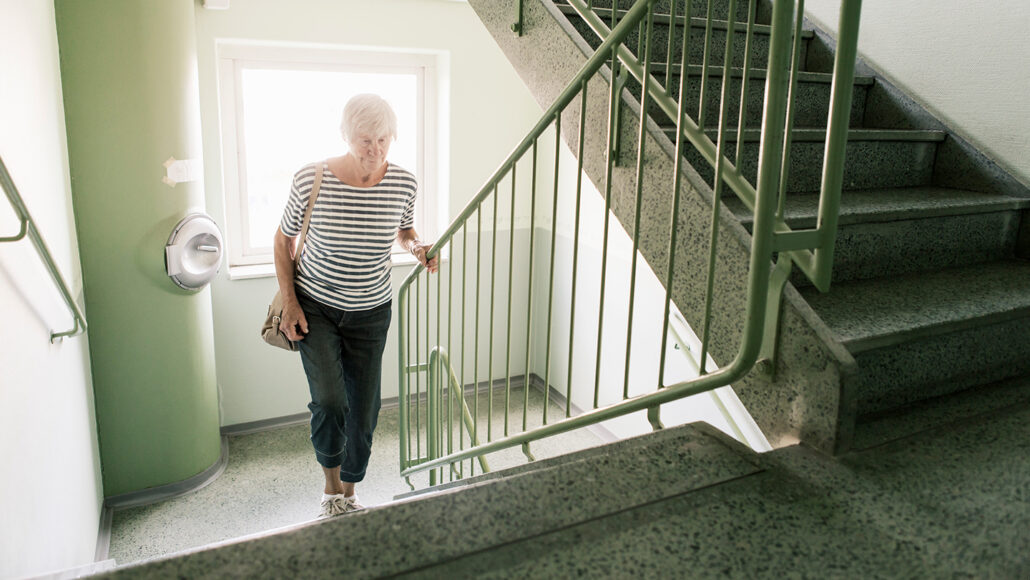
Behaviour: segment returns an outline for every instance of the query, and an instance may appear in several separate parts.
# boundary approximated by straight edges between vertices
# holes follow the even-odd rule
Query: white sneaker
[[[364,506],[358,503],[358,499],[356,495],[347,497],[343,494],[323,494],[321,504],[319,519],[329,518],[364,509]]]

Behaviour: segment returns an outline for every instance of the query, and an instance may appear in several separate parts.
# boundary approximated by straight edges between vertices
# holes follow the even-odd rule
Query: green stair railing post
[[[436,401],[432,404],[438,408],[445,404],[449,406],[456,404],[461,408],[462,417],[461,422],[466,425],[473,446],[479,446],[481,442],[478,437],[472,435],[474,419],[470,411],[447,351],[441,347],[436,347],[429,355],[429,367],[439,371],[439,378],[438,387],[432,391],[432,396]],[[484,474],[490,471],[488,462],[484,456],[478,456],[477,460]],[[444,398],[442,386],[447,383],[448,396]],[[443,455],[431,453],[428,459],[435,459]],[[450,445],[447,450],[451,451]]]
[[[626,348],[624,368],[623,399],[629,398],[629,382],[635,306],[635,294],[637,278],[637,259],[640,240],[640,230],[643,196],[643,182],[645,159],[645,147],[647,132],[649,89],[652,78],[650,74],[651,58],[651,37],[653,30],[653,3],[651,3],[647,12],[646,25],[646,43],[644,53],[644,70],[640,103],[641,103],[638,130],[638,140],[634,213],[633,240],[631,256]]]
[[[493,397],[494,393],[493,384],[494,323],[495,309],[496,264],[497,228],[497,219],[499,198],[498,193],[498,185],[495,183],[493,196],[492,233],[490,280],[490,295],[488,325],[489,330],[488,343],[487,377],[488,383],[487,424],[487,441],[492,440],[493,408]]]
[[[399,426],[399,448],[400,468],[402,472],[409,467],[410,445],[410,430],[408,422],[409,405],[410,401],[408,390],[409,381],[408,376],[407,354],[408,346],[406,339],[411,339],[407,331],[408,323],[407,319],[408,307],[407,299],[411,294],[407,294],[403,297],[399,297],[397,303],[398,325],[398,378],[399,414],[398,418]]]
[[[505,391],[504,414],[504,436],[508,436],[511,393],[511,358],[512,346],[511,342],[512,320],[513,277],[514,271],[514,251],[515,239],[514,235],[515,225],[516,177],[517,165],[513,165],[511,175],[511,196],[508,265],[508,301],[506,323],[507,338],[506,342],[505,367]],[[528,378],[528,368],[525,374]]]
[[[561,112],[555,114],[554,129],[555,133],[553,191],[550,255],[549,279],[547,303],[547,313],[545,335],[544,396],[543,414],[542,419],[545,425],[547,423],[550,391],[551,347],[554,279],[555,275],[555,263],[557,240],[557,218],[560,180],[559,175],[561,144]],[[529,398],[529,391],[527,387],[524,391],[524,409],[528,410]],[[523,430],[527,430],[526,414],[524,412]]]
[[[685,1],[684,16],[686,24],[682,39],[679,96],[676,124],[677,129],[673,175],[673,197],[670,215],[670,230],[665,289],[666,287],[662,328],[668,328],[670,315],[675,268],[675,259],[679,228],[679,219],[681,195],[681,184],[683,155],[685,143],[684,134],[680,126],[685,113],[686,95],[689,77],[689,25],[691,17],[690,0]],[[667,337],[669,332],[663,332],[660,350],[659,374],[658,387],[663,388],[665,379]],[[655,411],[655,421],[659,412]]]
[[[517,36],[521,37],[524,29],[524,13],[523,0],[516,0],[516,21],[511,25],[511,29]]]
[[[857,57],[857,48],[862,0],[842,0],[838,27],[839,33],[837,43],[831,96],[817,226],[821,240],[820,246],[814,252],[816,276],[813,282],[819,290],[824,292],[829,289],[844,173],[844,165]]]
[[[804,18],[804,0],[797,0],[796,14],[791,65],[791,70],[787,103],[787,119],[786,124],[787,128],[783,155],[781,163],[781,170],[777,217],[780,222],[784,219],[784,215],[790,169],[790,161],[794,112],[795,95],[800,64],[800,59],[802,40],[802,26]],[[739,132],[738,139],[742,140],[743,133]]]

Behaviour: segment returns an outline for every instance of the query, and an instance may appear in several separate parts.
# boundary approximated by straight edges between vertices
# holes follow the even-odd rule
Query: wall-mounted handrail
[[[51,331],[51,344],[64,337],[73,337],[84,333],[87,329],[86,321],[78,305],[72,297],[64,280],[54,261],[48,248],[41,236],[1,157],[0,159],[0,183],[21,224],[19,233],[15,236],[0,238],[0,242],[10,242],[17,241],[27,236],[31,240],[74,318],[75,326],[70,330],[62,332]]]

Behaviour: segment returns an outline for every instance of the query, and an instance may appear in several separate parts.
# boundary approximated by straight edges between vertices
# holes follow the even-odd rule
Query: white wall
[[[444,0],[300,0],[287,3],[276,0],[235,1],[226,12],[197,8],[198,48],[208,210],[220,224],[224,224],[215,49],[216,39],[225,38],[263,41],[419,48],[446,52],[450,62],[450,149],[444,157],[449,160],[449,212],[455,217],[541,115],[540,109],[467,3]],[[230,280],[224,270],[212,286],[218,377],[224,426],[305,412],[309,396],[298,356],[272,350],[258,340],[257,327],[276,286],[274,278]],[[384,358],[383,397],[397,396],[396,320]],[[394,267],[395,290],[410,269],[406,267]]]
[[[626,372],[633,248],[632,238],[611,213],[608,235],[604,305],[599,302],[600,297],[605,208],[603,194],[583,175],[580,208],[578,259],[573,269],[576,227],[576,158],[566,146],[560,152],[559,174],[563,189],[559,197],[556,226],[553,304],[550,324],[551,334],[550,360],[547,356],[547,310],[545,301],[549,290],[553,196],[547,190],[538,209],[535,259],[533,343],[535,347],[532,363],[533,372],[543,378],[549,373],[548,384],[563,395],[570,392],[573,405],[581,410],[594,409],[595,377],[600,377],[597,383],[597,404],[602,407],[621,401],[625,390],[630,398],[657,390],[659,383],[660,355],[662,348],[666,266],[657,264],[655,270],[638,254],[633,301],[633,331],[631,336],[628,382]],[[733,436],[730,426],[708,392],[663,405],[660,416],[666,427],[703,420]],[[667,359],[663,384],[667,386],[699,376],[683,350],[675,350],[671,336],[666,345]],[[602,423],[616,437],[627,437],[651,431],[644,411]],[[598,325],[603,311],[600,365],[598,370]],[[569,391],[570,334],[572,338],[572,387]],[[687,340],[701,344],[683,322]],[[721,395],[732,408],[735,396],[731,392]],[[576,303],[573,311],[572,290],[575,275]],[[709,355],[708,371],[717,368]],[[746,423],[743,411],[737,421]]]
[[[0,303],[4,308],[4,321],[0,329],[0,455],[5,463],[0,488],[0,578],[28,576],[88,564],[94,559],[103,494],[101,480],[87,339],[86,335],[50,344],[50,331],[71,329],[73,320],[29,240],[0,244]],[[53,2],[0,1],[0,153],[72,293],[81,303],[82,282],[72,209],[58,51]],[[0,237],[17,233],[18,224],[5,198],[0,203]]]
[[[1030,117],[1026,110],[1027,97],[1030,93],[1030,44],[1026,40],[1030,14],[1030,4],[1022,0],[914,0],[903,2],[864,2],[860,29],[859,52],[870,64],[1003,167],[1030,184]],[[808,0],[805,11],[814,21],[835,34],[839,15],[840,0]]]

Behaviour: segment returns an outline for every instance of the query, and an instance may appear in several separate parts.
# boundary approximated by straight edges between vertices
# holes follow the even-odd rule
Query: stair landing
[[[1026,577],[1030,570],[1030,504],[1027,500],[1030,467],[1030,407],[1022,404],[835,460],[798,445],[758,456],[701,423],[638,437],[609,454],[589,452],[558,465],[282,531],[112,572],[111,576],[217,578],[245,576],[323,577],[327,574],[356,578],[402,575],[414,577],[627,577],[631,576],[832,577]]]

